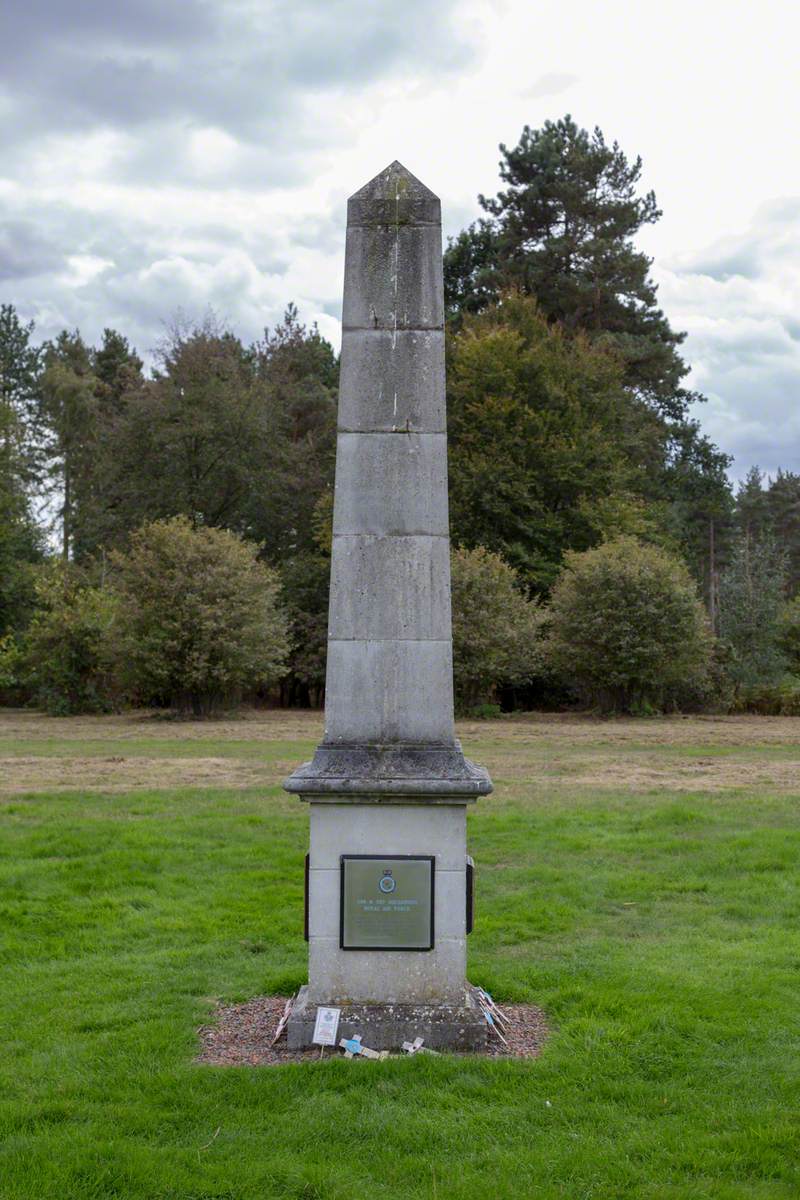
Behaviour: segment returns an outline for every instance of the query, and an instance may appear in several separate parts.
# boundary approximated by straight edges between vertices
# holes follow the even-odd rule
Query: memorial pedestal
[[[308,883],[309,982],[293,1008],[288,1030],[289,1046],[310,1045],[316,1006],[341,1007],[343,1036],[361,1031],[364,1043],[380,1049],[396,1048],[420,1035],[428,1046],[476,1050],[486,1044],[486,1024],[466,985],[466,937],[469,906],[466,837],[466,806],[476,797],[383,795],[349,797],[335,792],[305,796],[310,805],[310,841]]]

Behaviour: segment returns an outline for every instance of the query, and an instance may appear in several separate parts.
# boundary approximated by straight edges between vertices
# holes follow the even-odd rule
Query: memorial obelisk
[[[471,1048],[485,1041],[485,1025],[466,982],[466,939],[471,902],[466,836],[466,806],[492,790],[488,774],[465,759],[454,734],[445,391],[444,325],[440,200],[396,161],[349,199],[348,206],[324,736],[311,762],[298,768],[284,786],[310,804],[310,848],[307,873],[308,984],[296,1001],[289,1025],[289,1045],[309,1044],[317,1005],[340,1006],[343,1033],[361,1032],[365,1044],[386,1050],[421,1035],[428,1046]]]

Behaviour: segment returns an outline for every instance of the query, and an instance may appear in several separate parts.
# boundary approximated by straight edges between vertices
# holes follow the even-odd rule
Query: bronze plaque
[[[397,856],[341,855],[340,948],[347,950],[432,950],[434,943],[434,856]]]

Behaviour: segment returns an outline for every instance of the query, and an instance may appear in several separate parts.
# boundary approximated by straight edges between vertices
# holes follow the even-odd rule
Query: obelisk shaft
[[[287,789],[311,797],[323,794],[413,796],[430,803],[457,796],[473,799],[492,791],[487,773],[466,760],[454,736],[441,220],[439,199],[396,161],[348,200],[348,212],[327,665],[325,734],[311,762],[301,765],[286,782]]]
[[[453,710],[441,232],[440,201],[396,162],[349,200],[347,233],[326,698],[326,744],[453,744]]]

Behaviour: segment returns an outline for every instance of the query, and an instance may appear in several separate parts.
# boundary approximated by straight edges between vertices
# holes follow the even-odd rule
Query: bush
[[[541,652],[543,612],[536,602],[528,600],[521,591],[516,573],[500,556],[480,547],[474,550],[454,549],[451,556],[454,678],[456,701],[460,711],[473,709],[482,702],[490,702],[497,688],[509,684],[525,684],[541,672],[543,660]]]
[[[763,715],[800,716],[800,679],[790,677],[777,684],[762,684],[746,686],[739,689],[733,708],[734,712]]]
[[[39,569],[35,587],[36,609],[16,655],[17,683],[27,686],[35,702],[53,716],[106,711],[112,706],[113,689],[106,654],[106,639],[113,622],[115,602],[108,590],[90,586],[78,568],[62,563],[51,563]]]
[[[778,646],[785,658],[790,671],[795,675],[800,676],[800,596],[796,596],[784,606],[778,622]]]
[[[20,640],[12,634],[0,637],[0,705],[13,704],[21,685],[21,677],[23,666],[23,655]]]
[[[684,564],[661,549],[625,535],[584,553],[570,553],[552,593],[550,608],[550,632],[546,645],[547,662],[566,684],[575,684],[591,702],[606,711],[645,712],[670,704],[681,688],[702,688],[707,680],[712,641],[697,590]]]
[[[289,650],[286,617],[278,603],[279,580],[276,572],[258,561],[255,548],[232,533],[214,528],[194,529],[185,517],[146,524],[132,536],[129,553],[112,555],[119,604],[114,651],[122,677],[133,697],[141,702],[166,704],[200,716],[240,700],[243,691],[271,685],[281,676]]]

